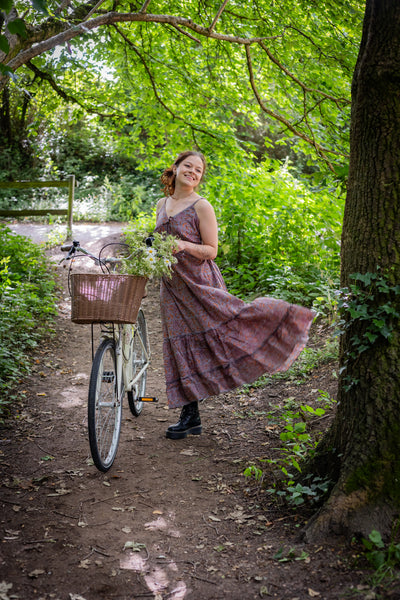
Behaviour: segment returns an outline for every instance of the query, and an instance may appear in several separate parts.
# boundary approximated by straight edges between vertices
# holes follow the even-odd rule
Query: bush
[[[317,303],[320,310],[323,303],[333,303],[332,289],[339,287],[340,246],[343,206],[343,199],[328,189],[311,189],[308,184],[297,179],[290,173],[288,166],[269,162],[256,165],[237,166],[240,177],[232,173],[232,168],[229,164],[210,176],[205,194],[216,208],[220,229],[220,246],[218,262],[225,275],[231,293],[247,297],[266,294],[292,302],[310,306]]]
[[[42,249],[23,236],[14,235],[6,226],[0,225],[0,398],[0,418],[5,412],[11,391],[23,374],[29,372],[30,351],[36,347],[42,337],[51,333],[53,317],[56,313],[54,290],[55,282]]]

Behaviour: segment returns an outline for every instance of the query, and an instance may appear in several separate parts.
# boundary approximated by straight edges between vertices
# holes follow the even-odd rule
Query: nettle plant
[[[349,337],[349,346],[344,363],[339,372],[344,373],[348,366],[350,360],[356,360],[360,354],[368,350],[375,344],[383,340],[390,341],[400,316],[399,310],[400,298],[400,285],[391,285],[383,272],[378,266],[376,273],[368,272],[364,274],[356,273],[349,276],[356,282],[338,291],[338,306],[340,318],[338,325],[340,335],[355,328],[355,333]],[[347,391],[359,381],[348,377]]]
[[[293,506],[297,506],[305,503],[312,504],[318,503],[328,490],[330,481],[311,474],[307,475],[304,479],[305,483],[296,483],[296,475],[301,473],[301,462],[313,453],[320,437],[320,433],[311,433],[308,426],[311,420],[325,415],[327,411],[336,403],[327,393],[320,390],[317,400],[321,405],[316,408],[309,405],[296,405],[291,398],[287,400],[283,409],[276,407],[276,411],[270,412],[267,416],[270,421],[276,419],[275,412],[279,412],[279,422],[283,422],[283,429],[280,434],[282,445],[278,450],[278,457],[273,459],[260,459],[261,463],[269,464],[276,473],[276,481],[273,486],[267,489],[268,493],[274,495],[278,499],[284,500]],[[264,480],[264,471],[256,465],[248,465],[243,474],[248,478],[252,478],[262,485]]]

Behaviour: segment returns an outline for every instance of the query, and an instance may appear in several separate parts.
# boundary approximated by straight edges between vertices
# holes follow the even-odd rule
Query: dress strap
[[[194,207],[198,202],[200,200],[204,198],[202,197],[200,197],[194,201],[190,206],[190,207]]]

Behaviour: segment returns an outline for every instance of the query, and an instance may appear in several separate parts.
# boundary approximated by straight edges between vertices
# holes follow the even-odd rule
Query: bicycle
[[[146,278],[133,278],[141,280],[132,295],[127,289],[130,302],[127,314],[115,315],[115,307],[108,296],[106,287],[111,285],[113,298],[125,276],[111,275],[122,260],[114,257],[101,258],[101,254],[105,247],[117,244],[109,244],[101,249],[98,257],[81,247],[79,241],[73,241],[72,245],[63,245],[61,249],[69,254],[59,262],[71,261],[68,276],[68,283],[72,304],[72,320],[77,323],[91,323],[92,341],[92,364],[88,394],[88,423],[89,445],[94,464],[101,472],[106,472],[111,468],[117,453],[121,428],[123,399],[126,391],[131,412],[136,418],[141,414],[144,402],[157,402],[157,398],[145,396],[147,373],[150,361],[150,349],[145,315],[140,307],[146,281]],[[103,275],[71,274],[71,268],[74,261],[81,257],[88,257],[103,269]],[[100,344],[94,353],[94,323],[100,323]],[[93,304],[98,312],[94,314]],[[89,314],[84,311],[89,307]],[[130,286],[132,279],[127,280]]]

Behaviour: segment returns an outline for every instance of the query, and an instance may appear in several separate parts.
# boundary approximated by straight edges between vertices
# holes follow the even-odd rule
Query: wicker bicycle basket
[[[71,319],[74,323],[82,324],[103,322],[126,323],[135,323],[137,318],[141,302],[144,295],[147,278],[130,275],[110,274],[71,274],[71,298],[72,302]]]

